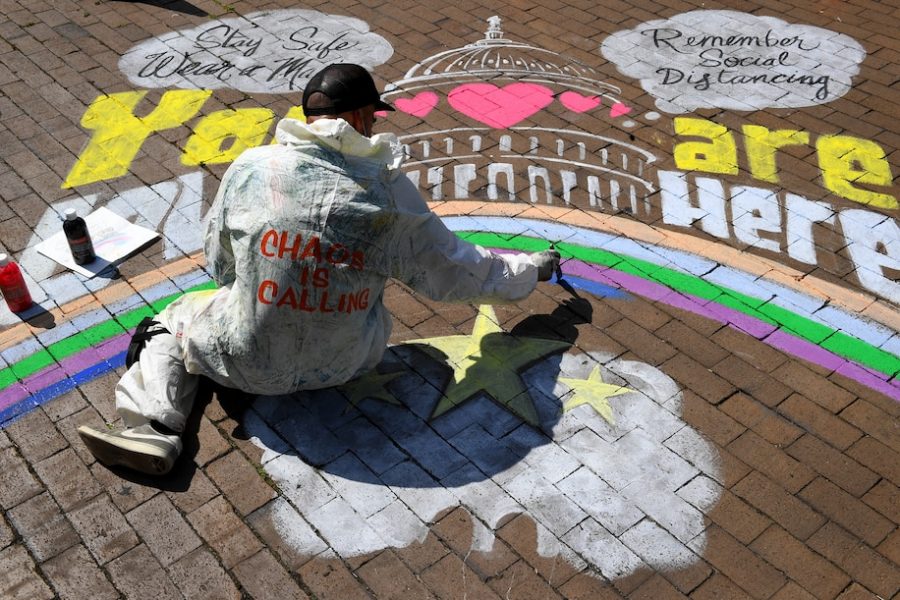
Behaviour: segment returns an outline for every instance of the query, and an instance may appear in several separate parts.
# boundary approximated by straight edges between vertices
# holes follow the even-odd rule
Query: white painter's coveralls
[[[256,394],[280,394],[341,384],[374,367],[381,359],[391,331],[391,317],[381,301],[386,280],[392,276],[433,300],[487,302],[513,301],[526,297],[536,286],[537,269],[528,255],[497,255],[458,239],[427,207],[412,182],[398,170],[397,138],[389,133],[364,138],[344,120],[322,119],[310,124],[284,118],[276,129],[277,144],[251,149],[240,156],[227,171],[208,216],[204,247],[210,273],[221,287],[213,291],[186,294],[164,309],[157,318],[171,333],[154,336],[116,387],[117,408],[129,428],[154,419],[180,432],[191,409],[200,374],[223,385]]]

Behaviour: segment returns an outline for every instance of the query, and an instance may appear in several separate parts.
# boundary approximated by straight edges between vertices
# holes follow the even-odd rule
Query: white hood
[[[277,142],[286,145],[297,145],[306,142],[318,143],[347,155],[374,159],[392,169],[397,169],[402,163],[403,156],[401,144],[394,133],[379,133],[367,138],[355,130],[346,120],[325,118],[317,120],[310,124],[297,119],[285,118],[277,124],[275,136]]]

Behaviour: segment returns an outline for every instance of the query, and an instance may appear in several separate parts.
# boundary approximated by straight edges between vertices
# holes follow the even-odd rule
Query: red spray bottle
[[[0,253],[0,290],[7,304],[12,312],[20,312],[25,310],[33,304],[32,298],[26,284],[18,265],[10,259],[8,255],[4,253]]]

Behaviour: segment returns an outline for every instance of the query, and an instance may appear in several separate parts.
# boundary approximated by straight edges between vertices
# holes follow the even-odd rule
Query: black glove
[[[558,270],[561,256],[559,252],[555,249],[551,249],[540,252],[531,254],[531,260],[538,269],[538,281],[549,281]]]

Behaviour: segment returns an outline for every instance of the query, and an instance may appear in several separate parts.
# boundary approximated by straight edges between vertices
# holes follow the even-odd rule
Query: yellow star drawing
[[[538,417],[531,397],[519,373],[532,364],[548,355],[568,349],[571,345],[563,341],[513,336],[505,332],[499,327],[494,310],[490,305],[481,305],[471,335],[446,336],[416,340],[409,343],[423,346],[423,350],[438,361],[446,361],[453,371],[452,376],[431,416],[432,419],[468,400],[480,392],[484,392],[513,413],[532,425],[538,425]]]
[[[634,391],[630,388],[605,383],[602,378],[600,367],[596,366],[587,379],[566,378],[560,377],[559,381],[564,383],[572,389],[572,396],[564,404],[562,409],[564,413],[572,410],[578,406],[588,404],[603,418],[610,424],[614,424],[614,420],[611,407],[608,400],[611,397]]]
[[[401,405],[400,401],[385,388],[387,384],[404,373],[400,371],[383,374],[373,371],[342,385],[339,389],[345,395],[352,406],[356,406],[363,400],[369,398],[380,400],[393,405]]]

